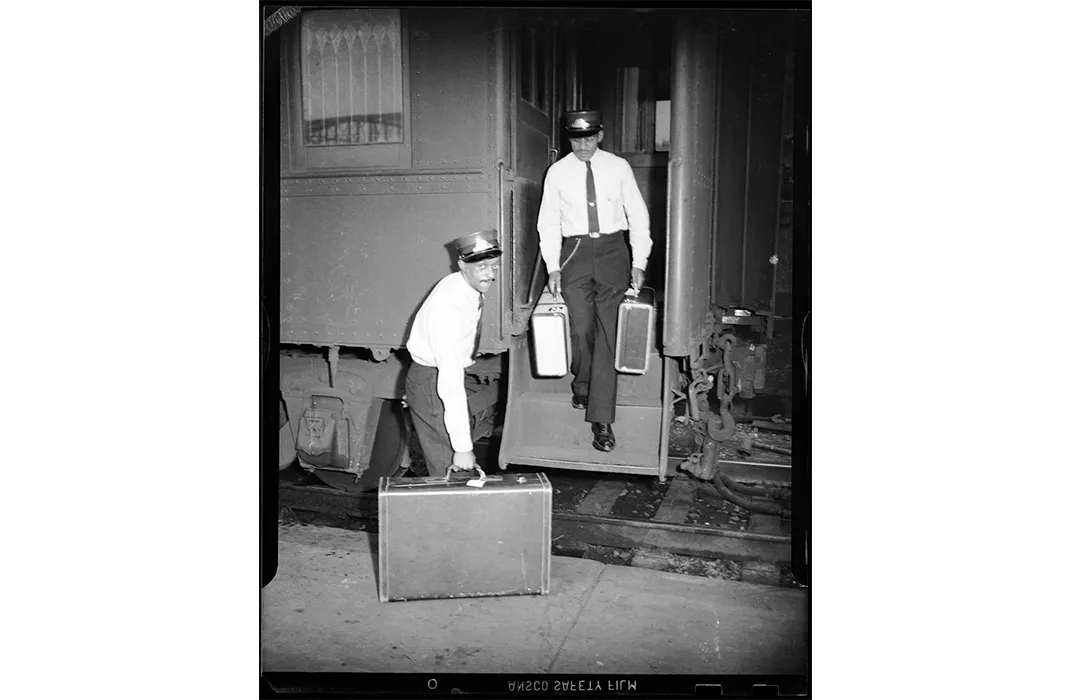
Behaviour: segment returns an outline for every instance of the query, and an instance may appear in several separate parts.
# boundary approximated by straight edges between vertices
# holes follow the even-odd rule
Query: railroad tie
[[[622,489],[626,487],[625,482],[609,480],[599,480],[578,507],[577,512],[582,514],[604,516],[608,515],[614,503],[617,499]]]
[[[698,482],[683,475],[677,475],[671,480],[671,484],[653,520],[663,522],[684,524],[698,489]]]

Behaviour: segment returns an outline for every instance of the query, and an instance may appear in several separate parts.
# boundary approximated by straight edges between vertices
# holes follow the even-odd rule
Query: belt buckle
[[[601,234],[598,232],[589,232],[588,235],[589,237],[594,239],[598,238]]]

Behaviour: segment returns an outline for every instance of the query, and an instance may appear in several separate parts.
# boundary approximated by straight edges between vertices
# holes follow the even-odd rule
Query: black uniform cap
[[[460,260],[464,262],[477,262],[485,259],[499,257],[502,253],[499,243],[496,230],[485,230],[464,235],[452,241],[452,246],[457,250]]]
[[[600,110],[577,110],[565,112],[565,126],[567,134],[569,138],[581,138],[598,133],[602,128],[602,116]]]

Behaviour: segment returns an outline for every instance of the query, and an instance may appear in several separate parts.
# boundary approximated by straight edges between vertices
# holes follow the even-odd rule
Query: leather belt
[[[605,233],[590,233],[580,234],[573,236],[563,236],[566,238],[583,238],[581,237],[599,238],[617,235],[621,234],[625,232],[623,229],[618,231]]]

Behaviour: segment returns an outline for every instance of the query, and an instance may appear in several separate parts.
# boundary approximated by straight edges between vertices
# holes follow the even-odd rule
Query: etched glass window
[[[399,143],[403,141],[402,122],[403,99],[402,86],[402,56],[400,11],[385,9],[347,9],[303,12],[301,16],[301,74],[303,129],[303,141],[306,146]]]

